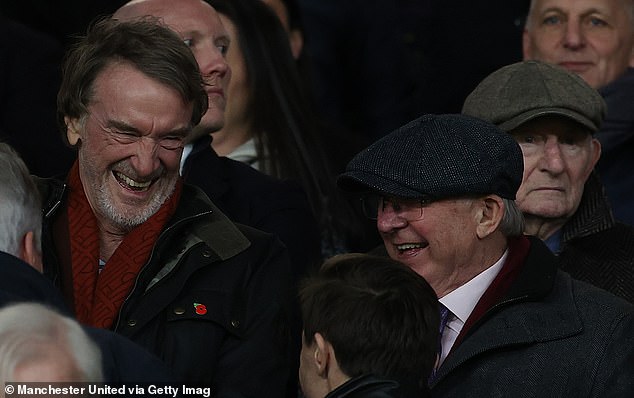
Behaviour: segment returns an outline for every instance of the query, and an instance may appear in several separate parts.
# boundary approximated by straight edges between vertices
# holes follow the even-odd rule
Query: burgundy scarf
[[[148,259],[153,246],[168,219],[173,215],[180,197],[182,182],[178,180],[174,192],[158,211],[145,222],[135,228],[128,233],[107,262],[104,269],[99,274],[99,233],[96,219],[86,197],[81,181],[77,161],[69,172],[68,183],[70,188],[68,212],[68,222],[73,283],[73,299],[76,316],[80,322],[99,328],[111,328],[121,306],[133,287],[136,277]]]
[[[530,248],[530,242],[526,236],[523,236],[509,239],[509,254],[501,270],[481,297],[462,329],[453,347],[457,347],[471,327],[492,307],[501,300],[508,291],[513,283],[517,278],[524,267],[526,258]]]

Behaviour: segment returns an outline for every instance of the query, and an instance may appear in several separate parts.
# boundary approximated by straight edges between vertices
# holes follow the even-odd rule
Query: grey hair
[[[41,199],[39,193],[26,165],[14,149],[6,143],[0,143],[0,193],[0,240],[0,250],[19,257],[21,249],[21,240],[27,232],[33,231],[37,250],[41,253],[41,230],[42,218]]]
[[[20,303],[7,306],[0,310],[0,385],[13,380],[15,369],[20,365],[46,358],[41,348],[54,346],[66,350],[74,362],[75,367],[78,372],[73,373],[74,382],[103,382],[103,375],[101,353],[100,349],[89,337],[77,321],[61,315],[55,311],[38,303]]]
[[[514,237],[523,235],[525,224],[524,216],[514,200],[502,198],[504,205],[504,213],[498,229],[507,237]]]

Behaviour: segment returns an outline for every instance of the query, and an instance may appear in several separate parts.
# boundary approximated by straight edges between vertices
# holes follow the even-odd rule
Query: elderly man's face
[[[377,227],[390,257],[407,265],[426,279],[440,297],[465,283],[481,271],[481,259],[472,258],[478,245],[477,224],[478,201],[469,199],[450,199],[433,202],[424,207],[422,218],[411,222],[395,211],[378,212]]]
[[[566,219],[572,216],[577,209],[583,193],[585,183],[600,156],[600,144],[577,123],[565,117],[548,116],[538,118],[528,122],[515,129],[511,133],[520,145],[524,156],[524,170],[523,181],[518,191],[516,202],[525,215],[546,219]]]
[[[69,143],[79,145],[78,159],[80,176],[88,200],[101,226],[116,231],[126,231],[145,221],[154,214],[171,194],[179,177],[179,164],[182,151],[182,141],[191,129],[192,104],[185,103],[177,91],[148,77],[128,63],[113,63],[106,67],[96,78],[93,85],[93,97],[88,108],[89,114],[80,120],[67,120]]]
[[[631,0],[533,0],[523,38],[524,59],[529,60],[533,59],[559,65],[579,75],[590,85],[595,88],[601,88],[614,80],[624,73],[628,66],[634,66],[634,12]]]

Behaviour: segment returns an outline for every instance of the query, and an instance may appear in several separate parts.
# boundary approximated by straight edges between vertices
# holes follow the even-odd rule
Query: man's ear
[[[22,238],[20,253],[20,258],[24,261],[29,264],[39,272],[42,273],[43,271],[42,259],[40,251],[37,249],[35,241],[35,236],[33,231],[28,231]]]
[[[593,169],[600,158],[602,150],[600,141],[597,139],[593,137],[591,143],[591,164],[590,171]],[[590,174],[589,172],[588,175]]]
[[[78,118],[71,118],[65,115],[64,119],[67,129],[67,133],[66,131],[68,141],[71,146],[76,146],[81,137],[80,130],[81,124]]]
[[[482,239],[490,235],[496,230],[502,219],[504,212],[504,204],[501,198],[496,195],[490,195],[479,200],[483,203],[479,208],[477,215],[477,223],[476,233],[478,238]]]
[[[318,371],[318,375],[323,378],[327,378],[330,364],[330,362],[332,359],[330,353],[330,345],[324,338],[320,333],[315,333],[314,337],[315,343],[315,350],[314,355],[315,367]]]

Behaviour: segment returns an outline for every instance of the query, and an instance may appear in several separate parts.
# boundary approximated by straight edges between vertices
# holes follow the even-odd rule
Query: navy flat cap
[[[475,194],[495,194],[503,198],[514,199],[523,177],[523,157],[520,147],[511,136],[490,123],[470,116],[455,114],[442,115],[425,115],[399,128],[362,151],[349,162],[344,173],[337,178],[337,186],[345,191],[359,194],[373,192],[401,198],[420,198],[427,197],[439,199],[465,196]]]

